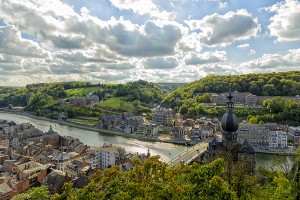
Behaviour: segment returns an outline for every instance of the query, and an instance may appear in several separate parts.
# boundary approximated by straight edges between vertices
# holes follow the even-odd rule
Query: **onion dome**
[[[234,105],[234,102],[232,100],[233,97],[230,90],[229,92],[227,104],[227,112],[223,115],[221,125],[223,131],[228,132],[236,132],[238,128],[239,125],[237,116],[235,114],[233,109]]]

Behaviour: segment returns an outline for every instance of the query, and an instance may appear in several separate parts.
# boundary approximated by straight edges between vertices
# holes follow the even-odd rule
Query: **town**
[[[4,120],[0,120],[0,136],[1,140],[0,145],[0,171],[1,175],[0,184],[0,199],[9,199],[22,192],[26,191],[30,188],[41,184],[47,186],[52,193],[60,193],[65,182],[72,181],[76,188],[81,188],[88,184],[88,177],[99,169],[104,170],[113,166],[119,165],[122,171],[127,171],[133,168],[132,160],[135,158],[143,162],[146,159],[150,157],[150,153],[147,154],[131,153],[126,152],[124,148],[115,146],[111,144],[105,144],[99,147],[91,147],[84,144],[76,138],[68,136],[61,136],[50,126],[48,131],[44,133],[29,123],[18,124]]]
[[[53,194],[61,192],[65,182],[73,182],[75,188],[82,188],[87,185],[89,181],[88,177],[93,174],[99,169],[103,171],[114,166],[118,165],[121,171],[128,171],[133,169],[133,159],[139,159],[142,163],[151,156],[149,150],[147,154],[143,154],[128,152],[124,148],[105,143],[102,147],[92,147],[84,144],[76,138],[68,136],[61,136],[50,126],[48,131],[44,133],[29,123],[16,124],[16,122],[3,120],[0,121],[0,145],[1,153],[0,158],[1,181],[0,185],[1,191],[0,199],[9,199],[22,192],[26,191],[30,188],[40,184],[48,187],[49,191]],[[224,118],[221,124],[217,118],[200,117],[199,119],[184,118],[181,114],[174,114],[173,110],[160,107],[155,107],[153,111],[152,120],[146,120],[145,115],[133,115],[130,113],[123,113],[119,116],[103,116],[98,124],[99,128],[128,135],[135,135],[142,138],[149,138],[161,141],[176,142],[180,142],[185,145],[192,145],[203,142],[209,142],[209,145],[204,153],[203,161],[207,163],[215,159],[221,144],[223,147],[222,141],[226,141],[228,136],[224,135]],[[300,127],[293,127],[276,123],[254,124],[244,121],[236,127],[237,142],[241,145],[239,153],[254,155],[251,163],[255,163],[255,152],[269,153],[290,155],[294,154],[296,149],[299,145],[300,131]],[[246,146],[247,151],[241,150]],[[199,162],[200,157],[194,160]]]

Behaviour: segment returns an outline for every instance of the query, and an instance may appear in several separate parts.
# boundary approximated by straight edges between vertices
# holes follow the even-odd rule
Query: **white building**
[[[105,144],[101,147],[96,148],[90,151],[93,152],[88,156],[85,158],[87,163],[92,167],[95,168],[100,168],[103,170],[104,170],[110,166],[115,166],[113,165],[119,164],[119,158],[118,147],[113,146],[110,144]]]
[[[159,129],[158,125],[157,124],[149,123],[144,123],[140,125],[139,124],[139,128],[138,126],[137,129],[135,133],[138,134],[139,134],[143,135],[147,137],[151,137],[153,138],[158,137]]]
[[[111,146],[103,147],[101,150],[101,166],[103,170],[107,169],[109,166],[113,166],[117,164],[117,159],[118,161],[119,155],[117,149],[117,147],[114,147],[110,145]]]
[[[269,147],[276,148],[285,148],[289,147],[287,145],[288,136],[286,132],[280,131],[270,131],[269,134]]]

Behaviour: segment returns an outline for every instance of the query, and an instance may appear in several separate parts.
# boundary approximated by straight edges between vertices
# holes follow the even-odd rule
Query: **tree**
[[[134,99],[133,104],[135,107],[139,107],[140,105],[140,101],[139,100],[135,100]]]
[[[12,200],[44,200],[49,199],[50,195],[47,186],[42,186],[40,187],[35,187],[28,190],[27,192],[19,194],[13,197]]]
[[[252,124],[258,124],[259,123],[257,117],[256,116],[252,116],[248,118],[250,119],[248,121]]]
[[[270,113],[274,113],[275,114],[281,112],[285,111],[284,110],[285,103],[285,99],[280,97],[276,97],[272,99],[270,99],[272,100],[268,102],[267,107],[269,109]]]
[[[185,104],[184,104],[180,107],[179,112],[182,114],[187,114],[188,112],[188,106]]]
[[[258,199],[267,199],[280,200],[284,199],[289,200],[295,200],[297,195],[298,194],[294,192],[293,183],[286,178],[281,172],[278,172],[271,183],[268,183],[265,187],[261,192]]]

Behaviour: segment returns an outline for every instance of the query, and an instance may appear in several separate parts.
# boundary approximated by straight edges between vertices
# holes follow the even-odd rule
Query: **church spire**
[[[227,108],[233,108],[234,106],[233,98],[232,94],[231,89],[229,89],[229,93],[227,97],[228,99],[227,103],[226,101],[227,105]]]
[[[228,98],[227,105],[227,112],[223,115],[222,120],[222,124],[221,122],[222,129],[228,137],[225,137],[229,140],[235,139],[231,137],[232,133],[236,132],[238,128],[238,120],[234,112],[234,106],[233,97],[230,89],[227,98]]]

